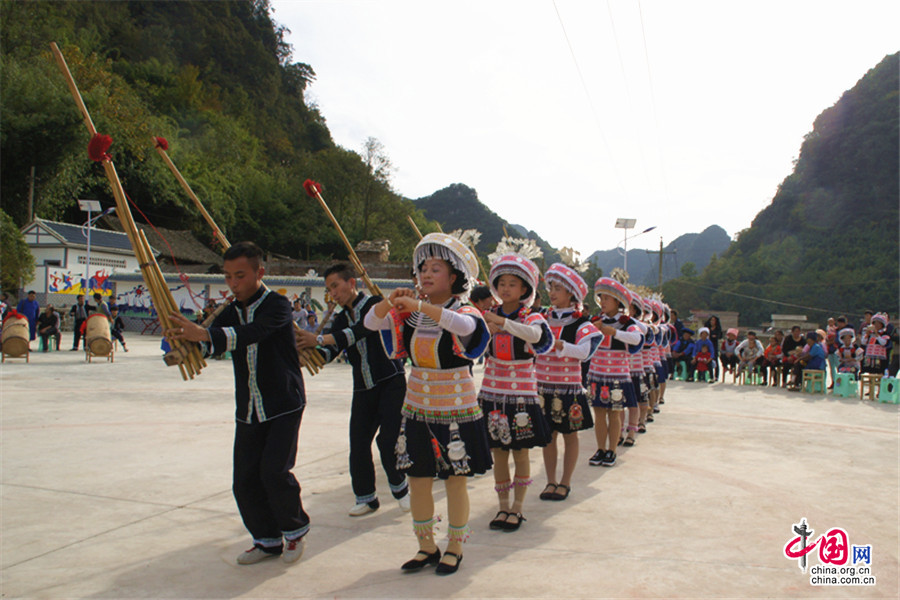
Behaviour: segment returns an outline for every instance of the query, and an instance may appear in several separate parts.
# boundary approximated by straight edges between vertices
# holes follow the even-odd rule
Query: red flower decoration
[[[106,160],[111,160],[111,156],[107,152],[113,141],[111,137],[107,135],[97,133],[92,136],[88,146],[88,154],[91,160],[98,162]]]
[[[314,197],[322,191],[322,185],[310,179],[308,179],[304,182],[303,186],[309,196]]]
[[[12,318],[24,318],[24,315],[18,312],[16,308],[10,308],[3,320],[4,324],[8,320]]]
[[[621,315],[618,320],[620,324],[624,325],[628,323],[629,323],[630,319],[629,317],[625,315]]]
[[[155,138],[156,146],[157,147],[165,151],[168,150],[169,146],[167,140],[163,137],[157,137]]]

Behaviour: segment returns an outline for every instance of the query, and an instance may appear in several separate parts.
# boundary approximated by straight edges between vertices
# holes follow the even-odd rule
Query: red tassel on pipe
[[[157,147],[165,151],[168,150],[169,146],[167,140],[163,137],[156,137],[155,139],[156,143],[156,147]]]
[[[110,136],[103,134],[97,133],[92,136],[88,146],[88,154],[91,160],[98,162],[106,160],[111,160],[111,156],[107,152],[111,145],[113,140]]]
[[[303,186],[309,196],[314,197],[322,191],[322,185],[310,179],[308,179],[304,182]]]

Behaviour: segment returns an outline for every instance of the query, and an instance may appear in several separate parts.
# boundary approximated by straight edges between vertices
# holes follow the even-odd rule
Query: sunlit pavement
[[[491,475],[470,480],[471,533],[459,572],[440,578],[431,570],[404,575],[398,567],[416,552],[409,513],[401,513],[379,468],[380,511],[357,519],[346,515],[354,501],[348,474],[348,421],[351,381],[349,365],[330,365],[316,377],[307,377],[308,406],[304,415],[296,470],[312,525],[304,557],[290,567],[275,559],[253,566],[237,566],[233,559],[250,545],[230,491],[233,383],[230,361],[212,361],[194,381],[183,382],[177,369],[162,364],[158,338],[129,336],[130,353],[117,352],[114,362],[85,363],[82,352],[34,353],[30,365],[16,359],[0,366],[2,447],[2,551],[0,577],[3,597],[204,598],[392,597],[397,598],[454,597],[525,598],[650,597],[898,597],[898,406],[731,384],[670,383],[662,411],[633,448],[621,448],[614,468],[590,467],[586,462],[596,448],[592,431],[581,434],[581,457],[568,501],[547,503],[536,498],[546,482],[540,451],[531,453],[534,483],[525,506],[526,523],[515,533],[489,531],[487,525],[497,508]],[[818,588],[810,584],[810,569],[822,564],[817,546],[809,555],[806,575],[784,551],[802,517],[814,532],[807,544],[836,527],[845,530],[851,545],[871,546],[871,571],[877,585]],[[435,484],[439,513],[447,515],[442,485]],[[446,518],[439,535],[444,546]]]

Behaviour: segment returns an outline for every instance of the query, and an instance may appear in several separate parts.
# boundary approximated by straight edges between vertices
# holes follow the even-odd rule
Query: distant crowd
[[[794,325],[787,334],[781,329],[769,330],[770,335],[764,342],[755,331],[748,331],[742,340],[738,328],[723,330],[717,316],[712,316],[696,332],[676,319],[675,324],[679,339],[672,347],[672,355],[676,364],[681,364],[686,381],[706,381],[712,384],[730,374],[735,380],[741,372],[757,374],[763,384],[779,385],[794,390],[799,389],[803,369],[825,371],[831,380],[827,388],[832,389],[837,373],[850,373],[858,378],[860,373],[897,374],[900,355],[896,350],[900,341],[897,328],[891,323],[887,313],[866,310],[862,320],[855,326],[850,324],[845,316],[828,318],[826,329],[818,328],[804,333],[800,326]]]
[[[28,320],[30,341],[40,338],[40,351],[47,352],[53,348],[59,351],[62,338],[62,313],[49,302],[42,310],[35,290],[29,290],[24,299],[20,300],[14,309],[10,306],[8,293],[0,294],[0,320],[4,320],[11,315],[18,315]],[[124,351],[128,352],[123,333],[125,327],[116,305],[107,303],[100,293],[94,293],[95,306],[87,303],[83,294],[77,295],[75,303],[70,307],[67,314],[73,321],[73,342],[72,351],[77,351],[85,332],[87,319],[95,312],[107,317],[110,327],[110,335],[122,345]]]

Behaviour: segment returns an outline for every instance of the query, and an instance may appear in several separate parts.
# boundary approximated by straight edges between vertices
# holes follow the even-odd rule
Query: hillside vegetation
[[[865,309],[884,310],[895,316],[898,308],[898,231],[900,227],[900,169],[900,95],[898,91],[899,53],[887,56],[837,102],[817,116],[812,131],[804,138],[793,172],[784,179],[772,201],[719,259],[712,262],[699,277],[674,279],[663,286],[667,300],[683,309],[700,308],[740,311],[743,324],[766,322],[772,313],[802,313],[819,322],[833,314],[861,315]]]
[[[301,257],[347,256],[337,236],[318,204],[303,193],[302,182],[309,177],[323,183],[325,196],[351,240],[390,238],[393,258],[408,258],[416,239],[404,216],[411,213],[424,231],[433,230],[411,203],[391,190],[389,160],[377,141],[358,152],[335,146],[320,110],[305,101],[305,92],[316,78],[312,66],[292,61],[290,49],[283,39],[284,30],[272,21],[267,0],[83,2],[1,2],[0,47],[2,51],[0,181],[4,209],[21,226],[26,222],[30,167],[36,168],[35,212],[39,217],[75,222],[83,219],[74,199],[93,198],[112,205],[112,197],[101,167],[87,158],[88,133],[48,48],[56,40],[64,54],[99,131],[114,138],[111,153],[128,195],[157,225],[192,229],[209,242],[210,232],[153,149],[152,136],[167,137],[170,155],[230,240],[253,239],[269,251]]]

